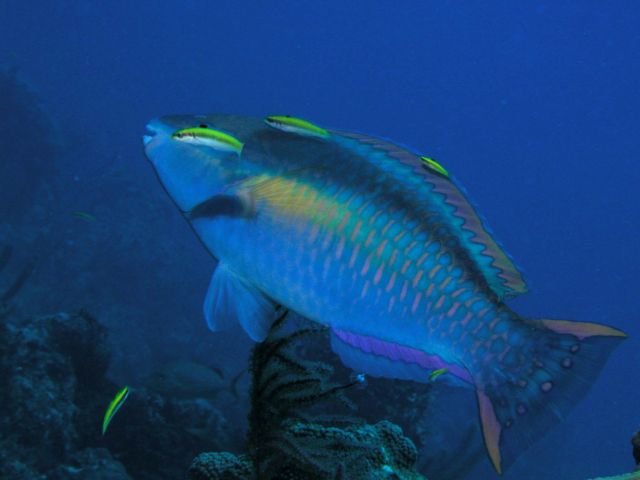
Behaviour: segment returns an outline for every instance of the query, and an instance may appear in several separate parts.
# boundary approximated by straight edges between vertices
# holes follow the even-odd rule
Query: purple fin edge
[[[429,354],[423,351],[372,337],[357,334],[343,330],[333,329],[333,333],[342,341],[364,352],[382,356],[395,361],[401,361],[406,363],[415,364],[428,370],[435,370],[443,368],[447,369],[449,373],[455,376],[463,381],[473,385],[474,381],[468,371],[459,365],[446,362],[440,356],[433,354]]]

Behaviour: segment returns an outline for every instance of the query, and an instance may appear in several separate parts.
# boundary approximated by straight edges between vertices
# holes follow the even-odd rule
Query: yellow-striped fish
[[[124,386],[120,391],[118,391],[114,398],[110,403],[105,413],[102,424],[102,434],[105,434],[110,423],[115,415],[122,406],[127,399],[129,395],[130,391],[128,386]]]

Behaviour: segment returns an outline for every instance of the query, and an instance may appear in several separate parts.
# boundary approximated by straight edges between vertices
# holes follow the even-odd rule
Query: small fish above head
[[[449,177],[449,172],[439,163],[433,159],[425,156],[421,156],[420,158],[427,167],[436,172],[444,176],[445,177]]]
[[[310,122],[303,119],[294,117],[287,115],[272,115],[265,118],[265,123],[270,126],[283,131],[303,135],[322,138],[326,138],[330,136],[328,131]]]
[[[221,131],[210,128],[205,124],[201,124],[197,127],[186,128],[177,131],[173,133],[172,138],[178,141],[198,145],[210,147],[218,150],[232,152],[239,155],[243,147],[243,143],[233,136]]]

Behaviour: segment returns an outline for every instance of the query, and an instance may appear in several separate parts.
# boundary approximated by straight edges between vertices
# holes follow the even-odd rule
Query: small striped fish
[[[203,306],[207,323],[214,332],[239,322],[255,341],[263,340],[273,319],[274,305],[278,303],[332,329],[332,347],[346,365],[370,375],[429,382],[446,371],[440,380],[475,389],[481,426],[489,458],[498,471],[583,397],[623,332],[604,325],[560,320],[530,320],[517,315],[504,301],[527,290],[522,277],[448,171],[436,161],[388,141],[360,134],[329,130],[290,116],[270,116],[263,120],[229,115],[163,117],[148,124],[149,135],[144,137],[145,151],[162,183],[218,263]]]

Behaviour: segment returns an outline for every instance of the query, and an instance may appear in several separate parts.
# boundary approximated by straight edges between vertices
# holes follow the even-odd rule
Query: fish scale
[[[331,346],[348,367],[372,375],[424,382],[443,381],[475,390],[481,429],[490,460],[498,472],[570,409],[586,392],[624,332],[591,322],[523,318],[509,308],[503,300],[526,291],[524,280],[459,185],[439,163],[392,142],[361,134],[325,129],[303,120],[277,114],[264,120],[228,115],[166,117],[148,124],[152,135],[145,136],[145,151],[164,186],[218,262],[205,299],[204,311],[208,326],[216,332],[237,320],[255,341],[265,338],[277,303],[331,328]]]

